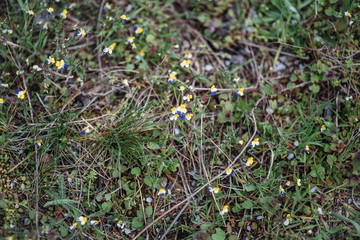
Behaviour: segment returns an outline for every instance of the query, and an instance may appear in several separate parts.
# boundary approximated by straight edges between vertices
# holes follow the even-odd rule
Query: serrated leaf
[[[225,232],[221,229],[220,228],[216,228],[216,233],[211,235],[212,239],[213,240],[225,240],[226,236]]]
[[[145,212],[146,216],[150,217],[153,213],[153,209],[151,205],[150,205],[145,208]]]
[[[131,170],[131,174],[135,176],[139,176],[141,172],[141,169],[138,167],[136,167]]]
[[[245,200],[247,201],[243,202],[242,207],[246,209],[250,209],[253,208],[253,203],[249,200]]]
[[[136,218],[133,218],[132,223],[132,227],[138,229],[143,227],[143,223],[138,217],[134,217]]]
[[[270,84],[266,84],[262,89],[264,93],[268,95],[272,95],[273,94],[271,85]]]

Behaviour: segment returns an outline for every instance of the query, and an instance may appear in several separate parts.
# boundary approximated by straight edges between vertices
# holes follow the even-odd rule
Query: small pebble
[[[149,204],[150,203],[154,200],[150,197],[147,197],[146,200]]]
[[[226,66],[228,66],[232,63],[231,62],[230,60],[226,60],[225,63]]]
[[[263,219],[263,216],[259,216],[255,219],[259,220]]]
[[[251,228],[248,224],[247,229],[249,231],[251,231]]]
[[[318,214],[323,215],[323,211],[322,208],[318,207],[317,212]]]
[[[297,141],[295,141],[294,144],[294,146],[297,146],[295,147],[299,146],[299,142]]]
[[[130,234],[131,232],[131,230],[127,228],[125,228],[124,231],[126,235]]]
[[[208,72],[213,70],[213,69],[212,65],[208,64],[205,66],[205,71],[207,71]]]
[[[270,108],[266,108],[266,112],[270,115],[274,112],[273,109]]]
[[[294,158],[294,154],[292,153],[290,153],[287,158],[288,160],[292,160]]]

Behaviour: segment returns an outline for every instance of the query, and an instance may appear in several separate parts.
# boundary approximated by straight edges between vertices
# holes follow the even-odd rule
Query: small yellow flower
[[[290,180],[289,182],[288,180],[286,183],[286,186],[290,186],[291,184]]]
[[[67,13],[68,13],[67,9],[64,9],[60,15],[61,18],[66,19],[67,17]]]
[[[212,95],[216,95],[216,91],[219,90],[214,86],[216,85],[212,85],[210,89],[210,94]]]
[[[76,221],[75,223],[70,226],[69,229],[70,231],[76,228],[78,224]]]
[[[246,163],[246,167],[247,165],[248,167],[252,165],[254,161],[253,160],[254,158],[253,157],[249,157]]]
[[[135,32],[137,34],[141,34],[143,32],[143,28],[141,27],[136,27]]]
[[[257,138],[253,140],[251,144],[253,148],[254,147],[259,145],[259,138]]]
[[[352,17],[351,13],[346,11],[344,14],[344,15],[348,17]]]
[[[191,120],[191,119],[193,116],[193,114],[191,113],[187,114],[186,113],[186,118],[187,120]]]
[[[325,125],[322,125],[320,129],[322,131],[320,132],[324,132],[326,129]]]
[[[20,91],[19,89],[15,91],[17,92],[16,93],[17,97],[23,100],[25,97],[26,90]]]
[[[81,216],[77,218],[78,219],[76,220],[81,222],[81,225],[85,225],[87,221],[87,217],[86,217]]]
[[[161,197],[165,195],[166,194],[166,190],[162,188],[162,190],[161,188],[158,192],[158,196]]]
[[[286,226],[288,226],[291,220],[291,214],[287,214],[286,217],[285,221],[282,223]]]
[[[210,187],[208,188],[210,192],[214,192],[216,195],[220,190],[220,188],[216,187],[214,188]]]
[[[181,104],[177,109],[177,111],[179,111],[183,113],[186,113],[187,112],[186,105],[187,104]]]
[[[310,153],[310,150],[308,145],[307,144],[303,151],[308,154]]]
[[[300,187],[301,185],[301,179],[297,179],[296,181],[298,186]]]
[[[174,114],[177,112],[177,108],[173,107],[171,110],[173,115]]]
[[[230,206],[226,205],[222,208],[224,209],[220,212],[220,215],[223,215],[229,211],[229,207]]]
[[[144,56],[145,55],[144,50],[140,50],[139,53],[140,56]]]
[[[100,220],[91,220],[90,223],[92,226],[94,225],[98,225],[96,224],[100,223]]]
[[[236,97],[241,96],[245,95],[244,94],[244,89],[242,88],[240,88],[236,94]]]
[[[241,139],[239,142],[240,145],[243,145],[244,143],[243,139],[242,141]]]
[[[132,43],[131,47],[133,48],[131,49],[136,49],[136,44],[134,43]]]
[[[185,56],[185,58],[190,59],[193,57],[192,53],[187,53]]]
[[[183,60],[183,62],[179,65],[182,67],[189,68],[190,64],[191,64],[191,60]]]
[[[35,15],[34,11],[32,10],[30,10],[26,12],[30,15]]]
[[[4,103],[4,99],[2,98],[0,98],[0,104]]]
[[[232,177],[232,175],[234,171],[233,169],[229,168],[226,170],[226,174],[230,177]]]
[[[55,58],[54,58],[50,56],[46,61],[47,64],[51,64],[49,63],[54,64],[55,62]]]
[[[126,41],[127,45],[129,43],[133,43],[133,42],[135,38],[136,37],[131,36],[133,37],[128,37]]]
[[[183,100],[185,101],[189,101],[187,102],[191,101],[192,97],[193,98],[192,94],[188,94],[188,95],[183,96]]]
[[[285,196],[286,194],[286,193],[283,187],[282,187],[280,184],[279,189],[280,194]]]
[[[125,21],[128,20],[127,16],[125,15],[121,15],[121,20]]]
[[[78,36],[82,36],[82,37],[86,35],[86,31],[85,30],[81,28],[77,33]]]
[[[46,10],[51,14],[51,13],[55,10],[51,7]]]
[[[38,148],[41,147],[42,143],[42,140],[40,140],[36,142],[36,144]]]
[[[180,91],[184,91],[186,88],[184,86],[180,86]]]

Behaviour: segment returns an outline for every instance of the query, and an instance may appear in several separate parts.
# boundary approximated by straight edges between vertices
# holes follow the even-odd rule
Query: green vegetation
[[[360,234],[360,193],[358,185],[360,178],[359,36],[360,6],[355,0],[255,0],[184,1],[180,0],[95,1],[91,0],[75,1],[7,0],[0,3],[0,82],[0,236],[9,239],[209,239],[217,240],[254,239],[357,239]]]

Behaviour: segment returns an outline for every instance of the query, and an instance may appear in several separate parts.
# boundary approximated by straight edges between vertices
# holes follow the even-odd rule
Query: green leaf
[[[148,148],[152,150],[155,150],[160,148],[160,147],[157,143],[153,142],[149,142],[148,144]]]
[[[318,85],[313,85],[312,87],[312,91],[315,95],[316,94],[320,91],[320,86]]]
[[[153,181],[152,177],[148,176],[144,178],[144,180],[145,184],[149,186],[150,187],[154,186],[153,185]]]
[[[328,16],[332,16],[333,12],[333,9],[330,7],[329,7],[325,9],[325,14]]]
[[[251,209],[253,207],[253,203],[249,200],[245,200],[247,201],[243,202],[242,207],[246,209]]]
[[[331,166],[333,166],[333,164],[336,160],[336,157],[333,155],[328,155],[327,158],[327,163]]]
[[[140,175],[141,171],[142,170],[138,167],[136,167],[131,170],[131,174],[137,176],[138,177]]]
[[[216,233],[211,235],[212,239],[213,240],[225,240],[226,236],[225,232],[221,229],[220,228],[216,228]]]
[[[62,237],[64,237],[68,235],[68,228],[67,228],[63,226],[59,228],[60,233]]]
[[[264,93],[268,95],[272,95],[273,94],[271,85],[270,84],[266,84],[262,89]]]
[[[150,205],[145,208],[145,212],[146,216],[150,217],[153,213],[153,209],[151,205]]]
[[[7,208],[8,206],[5,200],[0,200],[0,208]]]
[[[234,111],[234,107],[232,103],[230,102],[226,102],[224,106],[225,112],[233,112]]]
[[[310,78],[311,82],[315,83],[319,82],[320,78],[319,79],[319,75],[314,74],[310,76],[312,77]]]
[[[106,212],[110,211],[112,206],[112,202],[110,201],[106,201],[108,202],[104,202],[102,205],[102,209]]]
[[[244,187],[246,191],[251,192],[249,191],[254,191],[256,188],[256,186],[252,184],[244,184]]]
[[[228,122],[228,120],[223,112],[220,112],[218,115],[217,121],[220,123],[224,123]]]
[[[106,201],[110,201],[111,199],[111,194],[105,194],[105,199]]]
[[[136,217],[132,219],[132,226],[133,228],[137,228],[138,229],[143,227],[143,222],[137,217]]]
[[[155,39],[154,35],[150,34],[148,36],[147,34],[146,41],[146,42],[151,43],[155,40]]]

